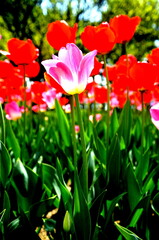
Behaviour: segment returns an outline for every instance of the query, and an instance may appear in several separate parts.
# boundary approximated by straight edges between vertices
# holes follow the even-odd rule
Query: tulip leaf
[[[83,193],[83,190],[80,183],[79,178],[77,174],[75,174],[75,181],[74,200],[74,215],[75,229],[78,239],[86,240],[90,240],[91,230],[91,224],[89,208]]]
[[[120,225],[116,222],[115,221],[115,225],[116,227],[122,235],[127,240],[143,240],[139,237],[134,233],[128,229]]]
[[[131,134],[131,125],[132,121],[131,110],[130,101],[127,101],[123,109],[122,110],[119,121],[119,124],[118,133],[120,137],[122,136],[127,147],[129,145]]]
[[[65,146],[69,147],[71,144],[71,140],[70,133],[69,124],[65,114],[60,105],[58,101],[56,99],[55,103],[55,107],[57,115],[58,123],[59,131],[65,144]]]
[[[0,105],[0,139],[4,144],[5,142],[5,124],[4,115],[1,103]]]
[[[9,120],[7,120],[6,123],[6,127],[7,141],[8,145],[13,151],[14,156],[16,160],[21,157],[21,149],[18,141],[13,131],[11,124]]]
[[[12,168],[12,163],[8,152],[4,144],[2,144],[4,143],[0,141],[0,184],[1,182],[4,187],[5,187],[6,184],[10,173]]]
[[[108,156],[107,164],[109,181],[111,185],[117,185],[119,184],[119,180],[121,165],[120,148],[120,144],[118,134],[116,134],[112,140],[111,144],[109,149]]]
[[[140,200],[142,195],[141,194],[141,193],[138,182],[136,178],[131,164],[129,164],[127,168],[127,178],[128,194],[129,204],[132,211],[133,211],[133,210],[136,206]]]
[[[152,201],[152,206],[153,210],[157,213],[158,216],[159,214],[159,193],[157,193],[154,197]]]
[[[119,126],[119,122],[116,110],[115,108],[113,111],[112,117],[111,115],[110,126],[110,138],[113,138]]]

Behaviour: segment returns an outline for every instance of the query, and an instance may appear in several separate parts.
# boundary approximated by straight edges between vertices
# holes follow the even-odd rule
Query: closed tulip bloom
[[[39,51],[34,45],[32,42],[32,40],[28,39],[25,41],[26,40],[22,40],[15,38],[13,38],[8,41],[8,49],[9,53],[4,55],[8,55],[6,56],[17,65],[24,65],[32,63],[39,55]]]
[[[131,40],[134,35],[135,32],[137,27],[140,23],[141,19],[139,16],[137,16],[130,18],[129,16],[125,15],[119,15],[109,20],[111,21],[109,22],[111,27],[114,31],[116,35],[116,43],[123,43],[128,41]]]
[[[104,22],[97,26],[89,26],[85,27],[85,28],[81,35],[81,39],[84,46],[91,51],[95,49],[98,51],[98,54],[103,54],[107,53],[112,50],[115,45],[116,41],[116,37],[114,32],[111,28],[109,24],[106,22]]]
[[[97,52],[96,50],[90,52],[83,56],[82,51],[73,43],[68,43],[65,49],[65,47],[61,48],[58,54],[58,56],[54,55],[53,54],[53,59],[42,61],[42,64],[45,68],[47,73],[56,80],[66,93],[71,95],[78,94],[84,91],[86,87],[88,79],[94,66],[94,57],[96,56]]]
[[[75,23],[73,27],[70,27],[67,23],[66,21],[62,20],[61,21],[57,20],[58,21],[53,22],[48,25],[48,30],[46,36],[48,42],[54,49],[58,50],[62,47],[65,47],[67,43],[75,43],[77,28],[77,23]]]
[[[150,109],[150,111],[151,119],[153,123],[156,127],[158,130],[159,128],[159,103],[157,103],[153,105]]]

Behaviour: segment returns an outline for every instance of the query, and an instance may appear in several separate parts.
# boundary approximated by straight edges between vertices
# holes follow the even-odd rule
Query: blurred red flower
[[[134,81],[134,86],[136,89],[137,90],[143,91],[148,90],[153,90],[154,88],[154,84],[156,80],[157,75],[157,71],[156,66],[146,62],[137,62],[137,63],[133,65],[130,69],[130,76]]]
[[[34,61],[33,62],[25,66],[25,71],[23,67],[24,66],[19,66],[21,72],[24,77],[24,70],[25,72],[25,76],[29,78],[33,78],[37,76],[39,74],[40,70],[40,64],[38,62]]]
[[[38,81],[34,82],[31,86],[32,102],[33,102],[37,104],[44,104],[45,102],[43,100],[42,93],[47,91],[48,90],[48,86],[46,82],[39,82]]]
[[[90,76],[93,76],[99,74],[100,70],[101,68],[102,70],[103,63],[99,61],[97,57],[95,57],[94,60],[94,67],[92,71]]]
[[[116,41],[116,37],[114,32],[111,28],[109,24],[106,22],[104,22],[97,26],[89,26],[91,25],[86,26],[84,30],[81,35],[81,39],[83,44],[87,49],[91,51],[96,49],[98,52],[98,54],[103,54],[107,53],[112,50],[115,45]]]
[[[16,38],[13,38],[8,41],[8,49],[9,53],[8,53],[7,57],[17,65],[23,65],[32,63],[39,55],[39,51],[34,45],[32,42],[32,40],[28,39],[26,41],[24,40],[20,40]]]
[[[154,64],[152,63],[157,64],[159,65],[159,48],[156,48],[152,50],[150,54],[147,55],[147,56],[149,63],[150,63]]]
[[[54,49],[58,50],[62,47],[65,47],[67,43],[75,43],[76,34],[78,26],[76,22],[73,27],[70,27],[67,23],[66,21],[62,20],[58,20],[48,24],[48,30],[46,34],[46,37],[48,42]]]
[[[110,20],[110,26],[114,31],[116,35],[116,43],[123,43],[128,41],[131,40],[134,35],[135,31],[137,27],[140,23],[141,19],[139,16],[137,16],[130,18],[129,16],[125,15],[119,15],[117,16],[116,16],[111,19]]]
[[[94,88],[95,100],[97,103],[101,103],[102,104],[107,102],[107,91],[106,87],[102,86],[95,86]]]

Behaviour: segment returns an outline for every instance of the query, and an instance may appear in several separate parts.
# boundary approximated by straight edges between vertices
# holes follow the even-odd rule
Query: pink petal
[[[92,70],[93,70],[94,66],[94,57],[96,56],[97,52],[95,49],[94,51],[92,51],[85,55],[82,60],[80,64],[80,66],[78,74],[78,80],[79,84],[83,83],[86,87],[87,81],[90,75]]]
[[[156,121],[159,121],[159,103],[158,103],[154,105],[153,105],[150,110],[151,117]]]
[[[45,67],[47,73],[48,73],[50,68],[56,66],[57,62],[60,62],[56,59],[57,60],[49,59],[50,60],[45,60],[40,63]]]
[[[83,57],[83,55],[80,49],[73,43],[68,43],[66,46],[66,48],[62,48],[59,50],[59,54],[58,54],[60,61],[61,61],[66,64],[71,71],[73,73],[77,73],[80,63]]]

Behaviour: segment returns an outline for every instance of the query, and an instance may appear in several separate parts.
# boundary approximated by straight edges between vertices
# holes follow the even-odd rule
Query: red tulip
[[[107,53],[112,50],[115,45],[116,41],[116,37],[113,30],[112,30],[110,26],[107,22],[104,22],[97,26],[89,26],[85,27],[85,28],[81,35],[81,39],[83,43],[83,44],[87,49],[91,51],[96,49],[98,52],[98,54],[103,54]]]
[[[44,102],[42,98],[42,93],[47,91],[48,89],[47,83],[45,82],[34,82],[31,86],[32,100],[34,103],[39,104],[44,104]]]
[[[95,88],[94,86],[95,101],[102,104],[107,102],[107,89],[103,86],[104,87],[97,86]]]
[[[29,78],[33,78],[37,76],[38,75],[40,70],[40,66],[38,62],[34,61],[33,62],[25,66],[25,76]],[[24,70],[23,66],[19,66],[20,68],[20,70],[23,76],[24,76]]]
[[[47,40],[52,47],[57,50],[58,50],[62,47],[65,47],[67,43],[75,43],[76,34],[78,26],[76,22],[73,27],[70,27],[64,20],[60,21],[58,20],[54,22],[53,22],[48,25],[48,30],[46,36]]]
[[[152,50],[151,53],[147,55],[147,56],[149,63],[150,63],[154,64],[152,63],[159,65],[159,48],[156,48]]]
[[[146,62],[137,62],[137,63],[133,65],[130,69],[129,74],[130,72],[130,76],[134,81],[134,87],[138,90],[152,90],[154,88],[154,84],[156,80],[156,75],[157,71],[156,70],[156,66]]]
[[[34,45],[30,39],[25,40],[27,41],[16,39],[18,38],[13,38],[8,41],[8,46],[9,54],[6,56],[17,65],[25,64],[29,64],[33,62],[38,56],[39,55],[39,51]]]
[[[120,15],[118,16],[113,17],[115,18],[110,19],[110,26],[114,31],[116,35],[116,43],[123,43],[128,41],[131,40],[134,35],[135,31],[137,27],[140,23],[141,20],[139,16],[137,16],[130,18],[129,16],[125,15]]]
[[[94,67],[90,75],[91,76],[93,76],[99,74],[100,70],[102,69],[103,63],[99,61],[97,57],[95,57],[94,60]]]

